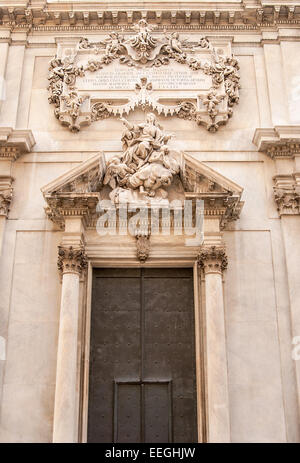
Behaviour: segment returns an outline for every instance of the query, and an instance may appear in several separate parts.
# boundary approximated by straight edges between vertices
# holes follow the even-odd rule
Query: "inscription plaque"
[[[208,90],[211,86],[211,77],[201,72],[196,72],[190,69],[168,69],[164,67],[156,69],[146,69],[126,68],[121,66],[108,69],[101,69],[93,73],[86,73],[86,76],[77,78],[77,86],[79,90],[89,90],[93,91],[110,90],[133,90],[136,84],[142,77],[146,77],[153,84],[153,90]]]

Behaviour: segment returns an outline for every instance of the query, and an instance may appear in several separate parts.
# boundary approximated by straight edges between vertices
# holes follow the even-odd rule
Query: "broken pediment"
[[[87,227],[93,227],[97,216],[96,208],[99,201],[104,199],[108,200],[111,189],[103,183],[106,171],[106,166],[110,157],[100,152],[69,171],[42,188],[42,192],[47,203],[46,212],[50,219],[63,228],[65,216],[76,215],[84,215]],[[174,182],[169,188],[169,201],[176,199],[182,201],[189,199],[193,200],[200,199],[204,200],[205,208],[204,215],[219,215],[222,228],[228,222],[238,218],[243,205],[241,199],[243,188],[209,167],[189,154],[181,152],[179,157],[180,171],[175,177]]]
[[[240,186],[218,173],[200,161],[199,161],[185,152],[183,156],[182,175],[182,179],[185,191],[190,193],[199,194],[200,196],[207,195],[209,196],[214,193],[219,194],[236,195],[240,196],[243,190]]]
[[[126,128],[121,136],[123,151],[107,158],[103,152],[84,162],[53,182],[44,187],[42,191],[48,204],[47,214],[55,222],[63,226],[64,216],[81,215],[85,217],[88,226],[92,226],[93,220],[97,219],[97,204],[103,200],[107,200],[111,208],[118,209],[123,205],[139,208],[143,207],[149,209],[174,209],[176,200],[176,210],[184,208],[189,200],[198,206],[197,200],[203,200],[204,215],[219,216],[222,227],[228,221],[238,217],[242,204],[240,200],[243,189],[186,153],[174,150],[168,144],[172,135],[164,131],[162,127],[153,113],[147,113],[144,122],[137,124],[132,123],[121,117],[121,121]]]

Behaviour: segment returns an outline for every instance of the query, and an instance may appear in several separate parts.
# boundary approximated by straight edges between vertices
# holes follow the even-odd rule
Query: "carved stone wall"
[[[176,116],[188,120],[193,120],[199,125],[203,125],[210,131],[214,132],[232,116],[234,104],[238,103],[239,99],[240,78],[238,61],[224,50],[213,46],[208,39],[202,36],[190,40],[181,38],[178,32],[154,35],[155,27],[142,19],[132,26],[132,35],[126,36],[114,31],[97,42],[91,42],[86,38],[81,38],[72,49],[60,50],[58,55],[50,61],[49,74],[49,102],[55,105],[55,115],[61,123],[75,133],[84,125],[88,125],[92,122],[114,116],[126,114],[138,107],[151,109],[165,116]],[[167,100],[173,100],[172,105],[162,104],[159,92],[162,89],[170,91],[193,87],[198,94],[196,98],[192,94],[188,100],[178,100],[178,96],[169,95]],[[126,103],[121,105],[104,99],[100,92],[107,89],[127,90]],[[174,70],[170,69],[158,74],[158,68],[172,67],[173,61],[182,65]],[[83,94],[82,89],[94,90],[94,98],[89,94]],[[117,68],[110,65],[116,61],[120,64]],[[135,84],[135,94],[131,91],[132,83]],[[187,73],[183,67],[190,69],[192,73]],[[130,68],[126,73],[122,66]],[[102,70],[108,66],[108,73]]]
[[[129,2],[60,1],[32,0],[0,1],[0,236],[2,243],[0,267],[0,442],[52,442],[62,284],[60,272],[75,272],[64,277],[76,281],[79,320],[72,325],[79,333],[76,345],[79,355],[75,394],[79,394],[86,349],[83,326],[88,318],[90,266],[192,266],[199,277],[194,289],[200,314],[205,315],[206,289],[218,282],[220,306],[210,297],[210,308],[223,307],[221,312],[224,364],[210,363],[212,379],[215,371],[223,371],[228,383],[228,403],[230,419],[230,441],[235,442],[300,442],[299,397],[299,295],[300,229],[299,174],[300,170],[299,49],[300,8],[297,1],[282,2],[243,0],[208,2]],[[121,196],[135,195],[149,206],[153,202],[191,201],[194,217],[197,200],[203,201],[205,244],[186,246],[186,236],[173,233],[174,213],[171,217],[171,234],[156,235],[147,229],[129,235],[97,233],[97,223],[103,212],[98,209],[99,200],[109,200],[111,195],[117,210]],[[210,352],[215,353],[220,346],[217,324],[210,320]],[[221,414],[224,402],[220,397],[209,405]],[[82,440],[86,424],[83,407],[80,411]],[[141,134],[144,128],[154,130],[150,138]],[[60,245],[59,272],[56,267]]]

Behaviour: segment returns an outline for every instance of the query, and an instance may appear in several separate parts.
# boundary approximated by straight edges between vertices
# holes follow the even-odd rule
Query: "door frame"
[[[141,265],[134,259],[123,260],[117,259],[100,259],[90,260],[87,268],[86,295],[82,308],[81,327],[81,340],[79,348],[78,383],[79,387],[78,396],[79,405],[78,410],[78,442],[87,443],[88,411],[89,378],[90,343],[91,321],[93,268],[139,268],[143,267],[164,268],[174,268],[187,267],[193,269],[194,298],[194,310],[195,342],[196,376],[197,417],[198,442],[201,443],[207,442],[207,389],[206,374],[205,329],[206,325],[205,321],[204,298],[204,286],[201,274],[198,267],[197,260],[193,259],[189,259],[177,261],[172,259],[159,259],[159,261],[147,262]]]

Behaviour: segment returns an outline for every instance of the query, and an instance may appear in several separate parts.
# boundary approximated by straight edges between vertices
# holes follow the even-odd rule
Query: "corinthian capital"
[[[286,215],[292,215],[299,214],[299,204],[300,196],[298,192],[293,188],[289,190],[285,190],[278,188],[274,188],[274,196],[278,211],[280,216],[285,214]]]
[[[61,274],[70,273],[81,274],[87,265],[87,260],[85,252],[83,247],[75,248],[71,246],[58,246],[58,268]]]
[[[205,274],[214,273],[222,273],[227,267],[228,262],[224,246],[204,246],[200,252],[198,256],[198,262],[200,267],[204,270]]]
[[[273,178],[275,185],[273,188],[274,192],[274,197],[279,215],[298,215],[300,212],[300,194],[299,173],[296,173],[288,175],[278,175]]]

